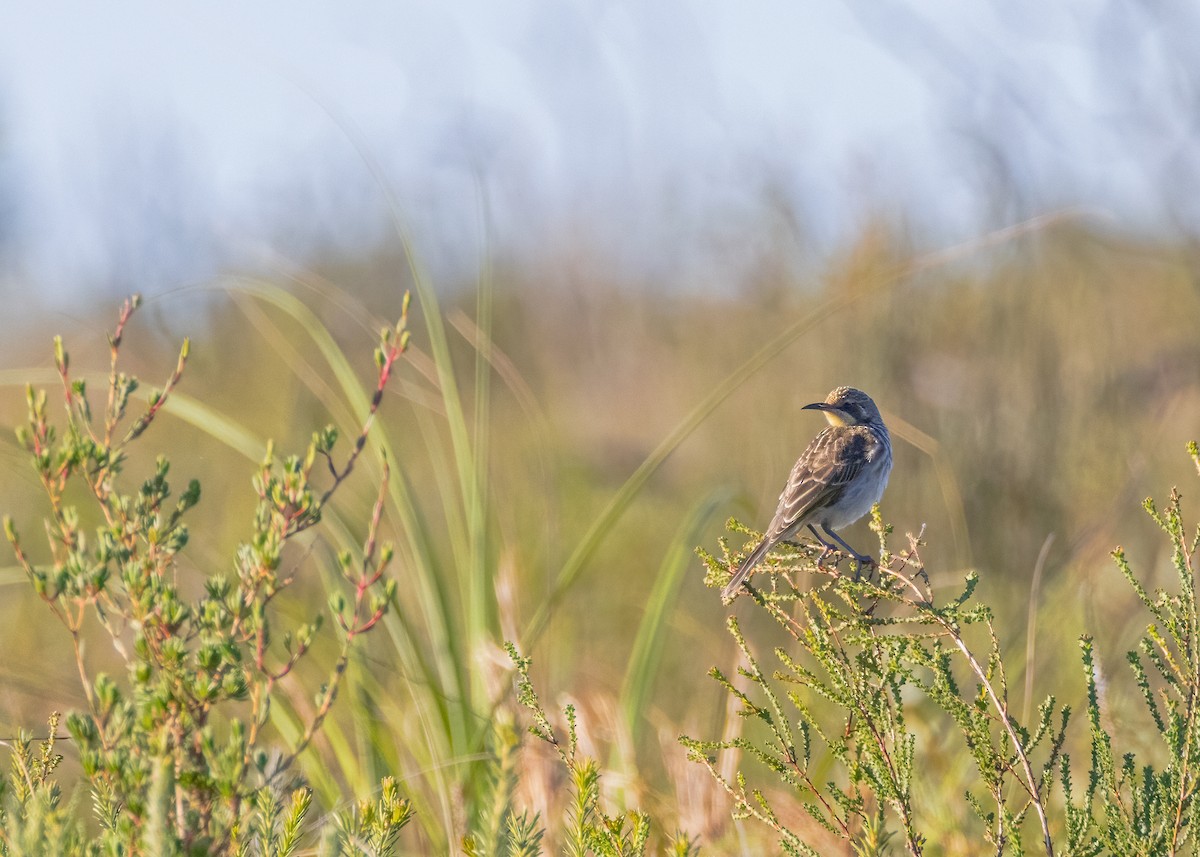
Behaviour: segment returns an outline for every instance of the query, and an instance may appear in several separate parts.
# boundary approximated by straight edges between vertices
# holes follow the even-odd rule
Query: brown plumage
[[[862,565],[871,559],[853,550],[835,531],[860,519],[882,497],[892,466],[890,437],[875,404],[865,393],[851,387],[839,387],[831,392],[824,402],[807,405],[806,409],[821,410],[830,424],[815,437],[796,462],[780,497],[776,512],[761,541],[740,565],[721,594],[724,603],[732,600],[749,574],[773,547],[807,526],[828,552],[842,547]],[[837,546],[822,538],[817,526],[836,542]]]

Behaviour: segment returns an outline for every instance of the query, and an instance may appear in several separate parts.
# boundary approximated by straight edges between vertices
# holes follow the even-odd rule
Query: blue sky
[[[1004,221],[1075,203],[1103,210],[1109,222],[1134,228],[1194,227],[1199,209],[1187,189],[1198,178],[1196,62],[1200,15],[1184,8],[1167,14],[1137,2],[977,3],[600,2],[566,0],[314,3],[214,1],[200,4],[46,2],[0,10],[0,179],[4,273],[10,288],[44,287],[56,293],[166,289],[235,265],[269,264],[276,253],[299,260],[315,248],[361,248],[384,236],[390,194],[428,264],[448,275],[468,273],[481,251],[480,199],[487,199],[489,252],[528,256],[576,242],[633,274],[702,285],[731,276],[755,253],[768,200],[781,200],[800,222],[796,253],[817,258],[846,239],[877,209],[901,213],[934,242],[962,238]]]

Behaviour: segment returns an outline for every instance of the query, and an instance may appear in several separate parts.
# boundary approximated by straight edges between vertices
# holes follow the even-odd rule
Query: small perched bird
[[[823,402],[808,404],[805,409],[821,410],[829,424],[810,443],[792,469],[773,518],[761,541],[740,565],[720,595],[724,604],[731,601],[753,569],[775,545],[790,538],[806,525],[826,550],[821,559],[839,546],[849,552],[860,565],[873,561],[849,546],[835,531],[855,522],[869,511],[884,493],[892,465],[892,457],[889,433],[873,400],[860,390],[845,386],[834,389]],[[821,528],[837,545],[831,544],[817,531]]]

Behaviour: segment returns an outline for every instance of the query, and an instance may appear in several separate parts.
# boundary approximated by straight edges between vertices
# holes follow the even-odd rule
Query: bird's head
[[[843,426],[882,422],[880,413],[876,405],[868,395],[857,389],[843,386],[834,389],[824,401],[807,405],[803,408],[821,410],[831,426]]]

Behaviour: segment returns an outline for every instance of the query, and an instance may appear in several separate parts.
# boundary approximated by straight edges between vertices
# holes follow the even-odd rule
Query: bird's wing
[[[780,497],[776,513],[762,540],[742,562],[721,594],[723,603],[728,603],[736,594],[742,583],[757,563],[780,541],[790,537],[803,523],[809,514],[833,502],[839,495],[841,489],[861,471],[871,449],[871,436],[857,428],[829,427],[818,434],[804,451],[792,469],[786,486]]]
[[[765,535],[765,541],[773,544],[793,533],[807,516],[834,501],[839,495],[842,488],[856,477],[867,460],[868,439],[865,433],[830,427],[818,434],[802,454],[791,471],[786,487],[780,497],[776,513]]]

